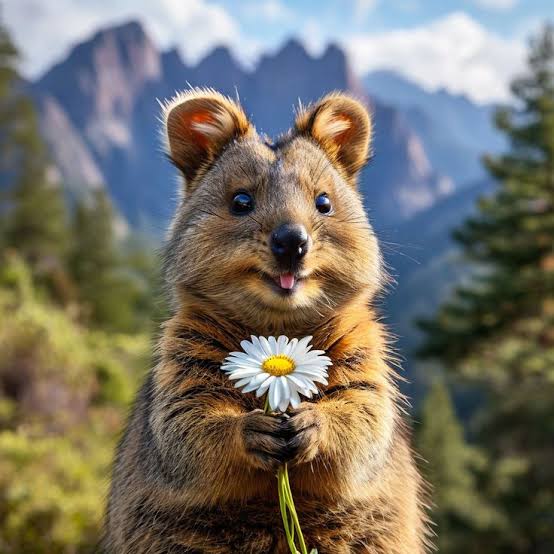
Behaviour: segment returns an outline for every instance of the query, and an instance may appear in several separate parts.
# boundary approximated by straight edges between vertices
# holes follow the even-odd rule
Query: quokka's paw
[[[243,416],[241,430],[245,453],[250,464],[260,469],[272,471],[276,469],[291,458],[287,435],[284,431],[284,425],[286,421],[286,416],[267,415],[261,410],[255,410]]]
[[[312,461],[318,453],[322,442],[324,429],[322,416],[316,404],[306,402],[301,404],[297,409],[290,411],[288,419],[284,421],[283,426],[284,434],[287,439],[288,453],[288,461],[294,464],[306,463]]]

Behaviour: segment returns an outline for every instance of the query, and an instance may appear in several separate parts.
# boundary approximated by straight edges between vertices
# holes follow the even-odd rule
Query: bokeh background
[[[440,553],[554,553],[554,57],[554,6],[551,0],[391,0],[297,1],[287,0],[120,0],[4,0],[0,5],[0,553],[78,554],[96,551],[113,450],[135,391],[152,361],[153,344],[167,310],[161,284],[158,255],[177,195],[177,175],[160,150],[158,101],[188,86],[210,86],[241,100],[259,130],[273,136],[289,128],[294,107],[338,88],[365,100],[375,119],[374,156],[360,179],[360,189],[395,282],[379,301],[382,317],[396,337],[402,361],[402,389],[411,397],[415,442],[422,471],[434,488],[430,506]]]

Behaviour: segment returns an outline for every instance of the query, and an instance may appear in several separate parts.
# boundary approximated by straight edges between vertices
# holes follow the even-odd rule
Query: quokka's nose
[[[272,232],[270,241],[271,249],[278,263],[282,266],[288,269],[293,269],[304,256],[308,250],[309,246],[309,237],[306,229],[303,225],[297,224],[287,223],[281,225]]]

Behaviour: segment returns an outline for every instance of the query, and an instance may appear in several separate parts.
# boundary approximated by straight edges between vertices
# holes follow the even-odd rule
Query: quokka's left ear
[[[341,170],[347,179],[353,181],[357,174],[367,161],[370,153],[370,147],[372,128],[370,116],[366,108],[358,101],[346,95],[338,93],[333,93],[323,98],[315,104],[301,111],[296,118],[295,127],[297,134],[310,137],[315,140],[324,151],[332,162]]]
[[[238,104],[214,90],[196,88],[179,94],[163,106],[163,117],[168,153],[172,161],[185,176],[187,190],[193,188],[198,179],[212,164],[225,147],[234,140],[251,134],[255,136],[255,130]]]

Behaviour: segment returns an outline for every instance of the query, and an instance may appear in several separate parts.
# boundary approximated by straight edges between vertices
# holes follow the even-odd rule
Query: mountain
[[[140,214],[144,213],[149,225],[166,217],[168,200],[173,197],[174,188],[169,168],[160,167],[166,180],[159,179],[149,162],[152,157],[160,155],[155,126],[155,116],[144,131],[140,125],[141,96],[162,79],[162,65],[159,51],[138,22],[131,22],[114,28],[102,29],[88,40],[74,47],[66,58],[52,68],[34,84],[33,90],[42,108],[47,98],[53,99],[81,140],[98,171],[94,176],[109,190],[118,210],[133,224],[140,225]],[[77,188],[83,183],[90,182],[93,177],[83,172],[75,175],[77,165],[73,159],[65,160],[62,150],[67,138],[50,128],[46,136],[53,158],[68,181],[67,186]],[[41,109],[43,127],[48,127],[44,122],[48,114]],[[158,111],[152,106],[148,113]],[[155,178],[151,185],[147,179]]]
[[[420,138],[432,165],[438,172],[453,178],[458,186],[475,181],[484,177],[484,171],[480,159],[484,152],[497,153],[506,146],[502,137],[494,127],[493,123],[494,105],[477,105],[464,96],[451,94],[444,90],[429,92],[407,79],[391,71],[383,70],[370,73],[362,80],[368,93],[382,102],[401,110],[409,124]]]
[[[225,47],[218,47],[195,66],[188,66],[174,49],[161,53],[137,21],[125,24],[100,30],[87,40],[75,46],[66,58],[52,68],[34,84],[33,90],[41,108],[43,127],[54,159],[72,188],[80,188],[79,180],[88,185],[100,179],[109,190],[118,208],[133,226],[145,228],[152,234],[161,236],[171,214],[176,190],[175,174],[160,149],[157,99],[166,98],[189,86],[211,86],[233,97],[238,94],[245,108],[260,131],[272,136],[285,131],[293,121],[292,109],[301,101],[306,104],[333,90],[345,90],[366,101],[374,114],[375,128],[374,160],[362,176],[361,187],[377,228],[399,222],[432,204],[451,189],[449,181],[434,170],[418,137],[403,114],[368,97],[362,83],[353,75],[343,51],[333,44],[318,58],[311,57],[299,41],[291,40],[275,53],[263,56],[253,71],[245,71]],[[73,156],[66,142],[67,136],[73,137],[71,149],[79,151]],[[52,106],[55,106],[58,124],[52,126]],[[77,169],[75,159],[84,160]]]
[[[491,194],[495,189],[495,183],[489,178],[484,178],[468,185],[437,202],[433,206],[385,233],[380,234],[381,243],[391,275],[395,282],[384,299],[383,313],[388,316],[387,320],[397,338],[397,348],[406,361],[404,366],[414,384],[409,396],[418,399],[420,389],[428,382],[423,368],[418,368],[413,357],[421,336],[415,324],[417,319],[431,316],[448,297],[454,287],[467,279],[469,272],[467,264],[462,258],[457,245],[452,238],[452,231],[465,219],[475,213],[477,200]]]
[[[85,198],[90,191],[102,186],[103,176],[87,145],[79,132],[72,123],[66,112],[54,97],[47,95],[42,95],[39,100],[40,120],[40,128],[41,134],[49,145],[51,151],[55,152],[55,161],[68,195],[73,198]]]

